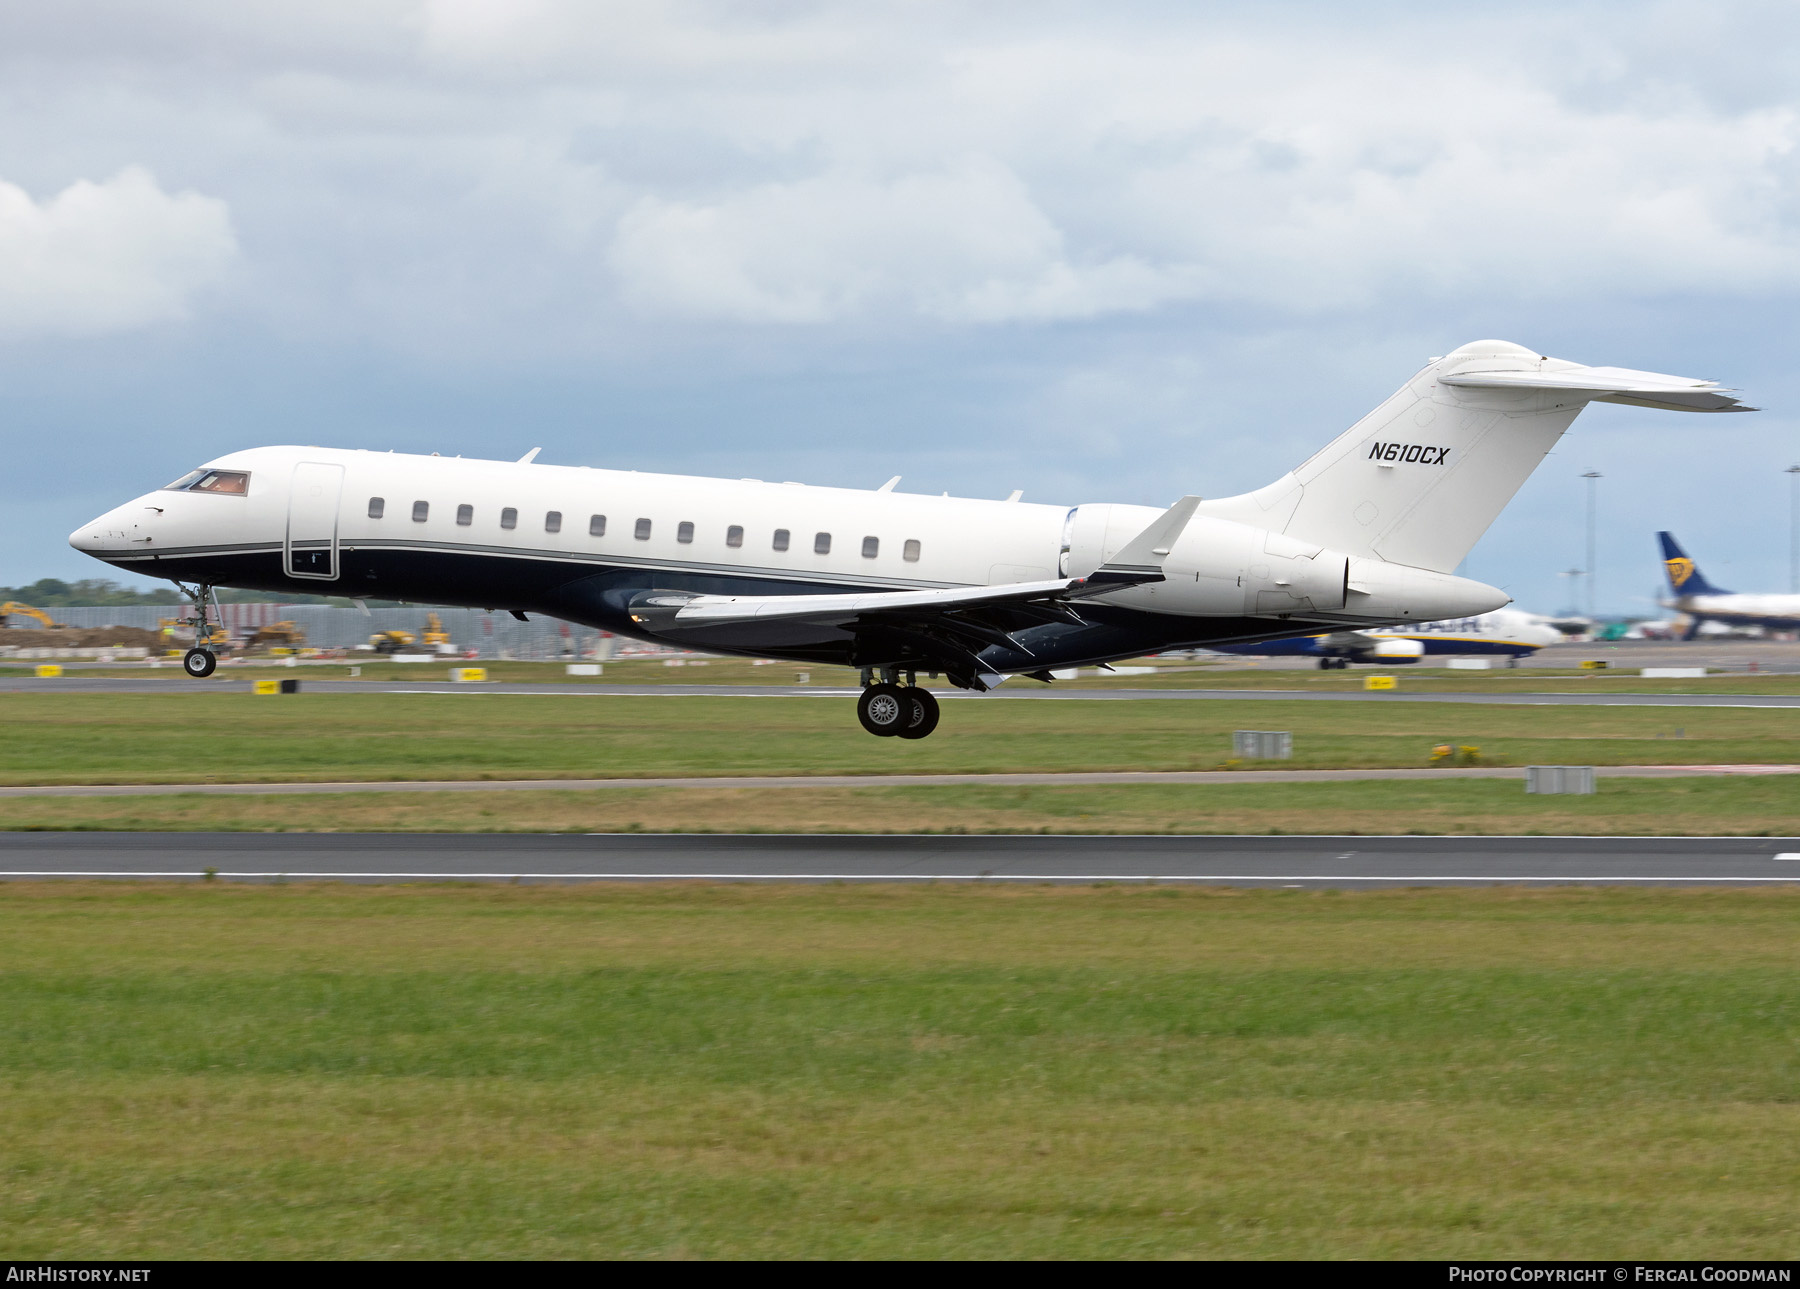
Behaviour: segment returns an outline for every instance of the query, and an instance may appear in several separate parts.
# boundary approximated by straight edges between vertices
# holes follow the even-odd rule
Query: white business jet
[[[1479,341],[1432,361],[1383,404],[1288,475],[1252,493],[1212,500],[1187,495],[1166,510],[1120,504],[1042,505],[901,494],[890,483],[871,491],[543,465],[489,461],[309,447],[264,447],[228,454],[79,528],[70,544],[119,568],[169,579],[192,594],[203,630],[211,589],[220,586],[387,598],[546,614],[645,640],[715,652],[848,665],[863,672],[858,717],[871,734],[919,738],[936,727],[938,704],[916,675],[940,673],[961,688],[986,691],[1014,673],[1048,681],[1055,670],[1169,650],[1473,617],[1509,603],[1503,591],[1450,573],[1588,401],[1702,412],[1749,410],[1713,382],[1560,361],[1503,341]],[[202,646],[185,655],[190,675],[211,675],[215,657]]]

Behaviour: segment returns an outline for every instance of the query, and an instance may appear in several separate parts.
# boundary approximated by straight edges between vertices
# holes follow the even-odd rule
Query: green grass
[[[1800,795],[1791,776],[1600,780],[1594,796],[1529,796],[1519,780],[1065,786],[963,784],[931,787],[667,788],[407,793],[328,793],[315,796],[178,794],[152,797],[31,797],[0,800],[0,821],[13,830],[312,832],[1072,833],[1542,835],[1725,835],[1788,836],[1800,834]]]
[[[13,1257],[1303,1257],[1786,1258],[1797,1250],[1791,1181],[1800,1165],[1800,1006],[1792,986],[1800,896],[1793,892],[1507,891],[1358,894],[969,887],[241,888],[42,885],[0,888],[0,1087],[0,1245]]]
[[[1362,690],[1368,674],[1394,675],[1403,689],[1429,693],[1524,693],[1559,692],[1792,695],[1800,692],[1800,673],[1734,673],[1692,679],[1642,678],[1634,667],[1609,670],[1533,667],[1474,672],[1410,665],[1389,668],[1363,667],[1327,672],[1306,668],[1161,658],[1135,660],[1130,665],[1154,665],[1155,674],[1103,675],[1087,667],[1077,679],[1054,682],[1053,690],[1163,689],[1284,690],[1327,692]],[[817,688],[854,687],[859,678],[853,669],[822,664],[790,663],[757,664],[751,660],[719,657],[683,660],[679,668],[659,659],[608,660],[600,677],[568,677],[564,662],[539,662],[443,659],[431,663],[399,664],[366,657],[339,663],[306,663],[292,670],[270,658],[228,663],[219,674],[221,680],[292,678],[330,680],[448,682],[452,667],[484,667],[489,681],[566,684],[573,689],[596,685],[793,685],[802,674]],[[139,666],[82,667],[77,674],[86,677],[183,680],[183,674],[173,661],[155,672]],[[33,665],[0,666],[0,676],[30,676]],[[1038,690],[1037,681],[1014,680],[1011,692]],[[948,682],[920,677],[920,682],[947,690]]]
[[[1437,743],[1476,744],[1489,762],[1595,764],[1800,763],[1800,723],[1791,711],[1746,709],[1589,708],[1210,700],[1103,702],[1015,702],[974,699],[947,702],[939,731],[922,742],[869,738],[856,723],[848,698],[689,698],[305,693],[280,698],[212,692],[152,694],[0,693],[0,784],[498,778],[1075,770],[1212,769],[1229,761],[1232,729],[1293,730],[1296,766],[1423,766]]]

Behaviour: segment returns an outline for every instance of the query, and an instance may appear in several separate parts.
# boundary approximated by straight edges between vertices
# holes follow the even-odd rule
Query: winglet
[[[1086,586],[1099,590],[1124,585],[1163,581],[1162,567],[1174,544],[1192,518],[1202,498],[1190,494],[1182,498],[1143,530],[1112,558],[1085,579]]]
[[[901,475],[895,475],[874,491],[879,492],[891,492],[901,480]]]
[[[533,462],[541,450],[541,447],[534,447],[517,461],[518,464],[528,464]]]

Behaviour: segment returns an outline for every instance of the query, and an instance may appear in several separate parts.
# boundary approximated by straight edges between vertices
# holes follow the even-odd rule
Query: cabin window
[[[385,499],[381,497],[370,497],[368,504],[368,517],[372,519],[381,519],[384,513]]]
[[[473,507],[469,504],[462,504],[457,507],[456,522],[457,526],[471,526],[473,517]]]
[[[815,554],[824,555],[829,554],[831,549],[831,534],[827,532],[820,532],[815,534],[814,547]]]
[[[548,533],[556,533],[560,532],[562,521],[562,513],[555,511],[546,512],[544,530]]]
[[[785,529],[774,530],[772,546],[774,551],[783,552],[789,550],[790,540],[790,531]]]
[[[865,536],[862,543],[862,557],[872,559],[877,557],[879,552],[879,539],[874,536]]]
[[[731,548],[739,548],[743,546],[744,532],[743,526],[733,525],[727,528],[726,545]]]
[[[635,523],[634,536],[636,540],[649,540],[652,532],[652,521],[648,518],[638,518]]]
[[[504,530],[512,530],[516,528],[518,513],[516,508],[507,507],[501,510],[500,527]]]
[[[412,518],[414,522],[426,522],[429,514],[429,502],[422,500],[418,500],[413,503]]]
[[[916,539],[909,539],[903,545],[903,559],[908,562],[919,562],[922,544]]]
[[[606,516],[602,514],[595,514],[590,517],[589,534],[594,537],[604,537],[606,530]]]
[[[693,542],[695,525],[691,522],[684,521],[678,524],[677,535],[678,543],[688,544]]]

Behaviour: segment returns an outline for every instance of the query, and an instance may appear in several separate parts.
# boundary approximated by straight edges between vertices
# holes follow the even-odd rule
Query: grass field
[[[959,887],[259,888],[10,885],[0,890],[1,1245],[11,1258],[752,1256],[1793,1258],[1800,1249],[1792,1180],[1800,1170],[1800,1003],[1793,987],[1800,893],[1635,890],[1316,893]]]
[[[1154,665],[1154,674],[1102,674],[1085,667],[1077,679],[1055,681],[1053,690],[1160,689],[1274,689],[1329,692],[1362,690],[1365,677],[1376,673],[1396,676],[1402,688],[1432,693],[1482,693],[1579,692],[1800,694],[1800,673],[1732,673],[1692,679],[1642,678],[1634,668],[1595,671],[1539,667],[1472,672],[1410,665],[1386,669],[1363,667],[1333,673],[1286,666],[1251,667],[1200,660],[1160,658],[1136,660],[1132,665]],[[447,658],[427,665],[366,661],[341,664],[313,664],[290,669],[267,659],[228,663],[219,674],[222,679],[291,678],[329,680],[358,680],[446,682],[453,667],[480,666],[492,681],[568,684],[572,690],[595,685],[794,685],[803,674],[807,684],[821,688],[855,687],[859,679],[853,669],[815,664],[758,664],[750,660],[722,658],[686,660],[677,668],[655,658],[606,661],[601,677],[569,677],[562,662],[474,661]],[[172,663],[156,672],[140,667],[81,667],[81,676],[181,680],[181,669]],[[31,676],[31,665],[0,666],[0,676]],[[1015,691],[1039,689],[1039,683],[1027,679],[1010,682]],[[948,682],[920,677],[920,682],[946,691]]]
[[[1546,835],[1800,835],[1800,787],[1793,777],[1602,780],[1594,796],[1528,796],[1518,780],[1061,786],[965,785],[917,787],[690,788],[414,793],[337,793],[303,796],[34,797],[0,800],[0,821],[10,830],[370,832],[1055,833]]]
[[[714,698],[305,693],[275,698],[217,692],[152,694],[12,693],[0,695],[0,784],[575,777],[1071,770],[1212,769],[1230,762],[1232,729],[1286,729],[1294,732],[1294,767],[1423,766],[1438,743],[1479,746],[1483,759],[1498,764],[1800,763],[1800,720],[1780,709],[1604,708],[1204,700],[1100,702],[1015,702],[976,699],[947,702],[939,732],[920,742],[871,738],[859,728],[846,698]]]

